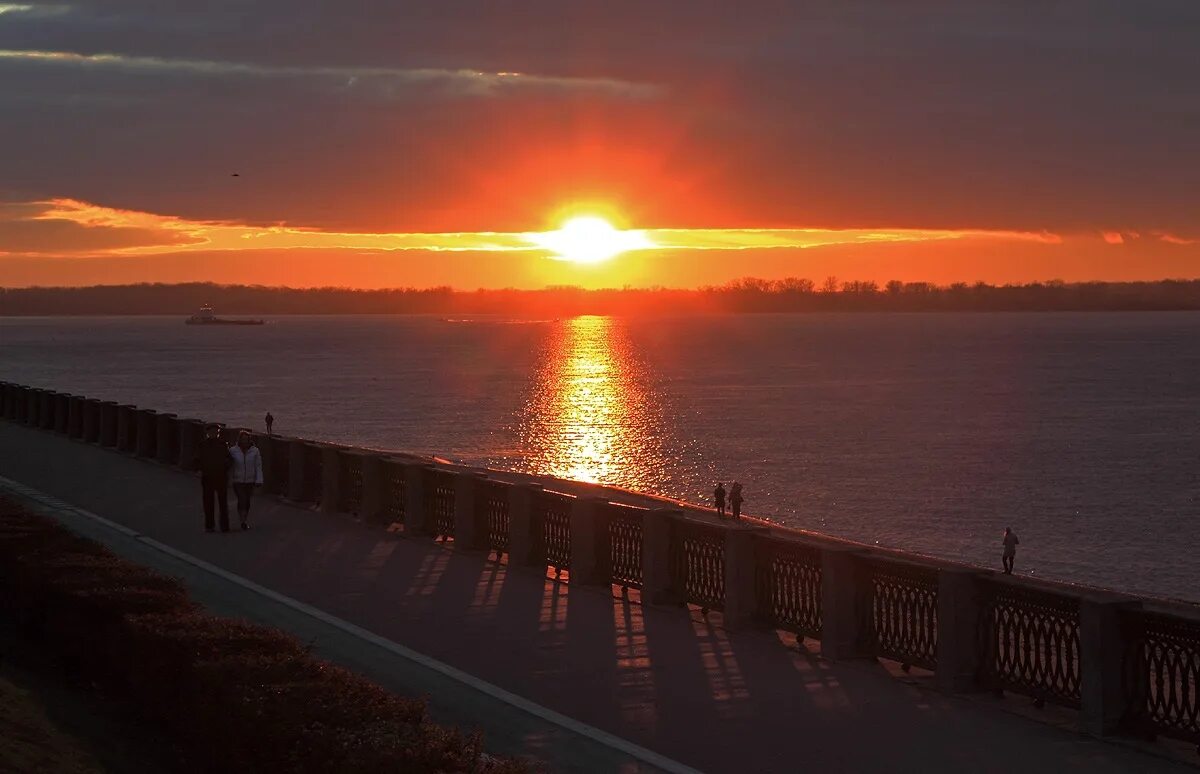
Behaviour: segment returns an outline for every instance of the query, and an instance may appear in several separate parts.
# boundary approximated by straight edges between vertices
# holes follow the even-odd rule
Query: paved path
[[[264,498],[257,502],[251,532],[209,535],[201,530],[198,480],[175,470],[0,421],[0,474],[127,526],[144,535],[590,725],[704,771],[947,772],[1182,772],[1194,770],[1120,744],[1099,741],[1001,709],[1023,701],[949,697],[898,679],[874,664],[832,664],[786,646],[774,632],[731,632],[677,608],[641,607],[599,589],[558,584],[532,571],[509,569],[477,553],[460,553],[425,541],[404,539],[350,521]],[[494,751],[539,751],[547,744],[543,731],[496,723],[485,703],[456,698],[439,702],[439,685],[399,677],[391,684],[431,692],[435,713],[484,728]],[[626,769],[620,762],[581,745],[564,756],[561,746],[545,754],[596,771]],[[363,651],[341,659],[373,676],[381,656]],[[318,634],[281,616],[279,623],[313,637]],[[271,617],[248,607],[247,615]]]

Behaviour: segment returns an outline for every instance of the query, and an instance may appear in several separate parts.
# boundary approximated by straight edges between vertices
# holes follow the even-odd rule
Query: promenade
[[[251,532],[211,535],[201,530],[197,479],[178,470],[6,422],[0,424],[0,475],[106,518],[154,541],[284,595],[542,706],[703,771],[933,771],[1058,772],[1191,771],[1191,767],[1005,711],[1028,700],[949,696],[889,674],[874,662],[831,663],[791,646],[792,638],[761,630],[728,631],[694,611],[630,603],[606,589],[555,582],[530,569],[510,569],[479,552],[457,551],[428,540],[401,538],[354,521],[264,497],[256,502]],[[203,602],[294,630],[322,652],[404,693],[429,693],[435,716],[486,731],[489,750],[545,756],[556,770],[634,771],[651,767],[480,696],[467,687],[396,665],[400,658],[380,648],[338,646],[332,633],[298,615],[282,615],[264,602],[217,593],[211,579],[191,566],[180,573]]]

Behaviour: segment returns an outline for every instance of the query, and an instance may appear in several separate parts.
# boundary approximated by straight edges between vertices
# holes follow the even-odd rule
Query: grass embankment
[[[28,691],[0,676],[0,772],[55,772],[61,774],[98,774],[104,770],[78,740],[61,729],[49,719],[41,702]]]
[[[26,640],[45,651],[78,680],[96,684],[134,708],[147,733],[158,735],[185,754],[198,770],[233,772],[467,772],[498,774],[527,771],[525,764],[484,757],[480,738],[433,724],[423,702],[396,696],[355,675],[311,656],[297,640],[278,631],[204,613],[176,581],[120,559],[99,544],[74,535],[51,520],[33,514],[18,503],[0,498],[0,616]]]

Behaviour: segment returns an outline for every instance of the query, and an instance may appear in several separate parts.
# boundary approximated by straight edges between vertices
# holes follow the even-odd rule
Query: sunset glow
[[[553,252],[558,259],[584,264],[592,264],[604,261],[631,250],[650,249],[656,245],[641,231],[619,231],[603,218],[596,216],[579,216],[570,219],[558,230],[530,236],[532,242]]]

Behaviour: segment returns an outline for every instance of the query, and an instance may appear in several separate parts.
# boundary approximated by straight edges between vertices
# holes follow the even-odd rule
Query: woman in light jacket
[[[231,481],[237,500],[237,506],[242,530],[247,530],[251,498],[254,487],[263,483],[263,475],[261,455],[259,450],[253,443],[250,433],[246,429],[239,432],[237,444],[229,450],[232,458]]]

